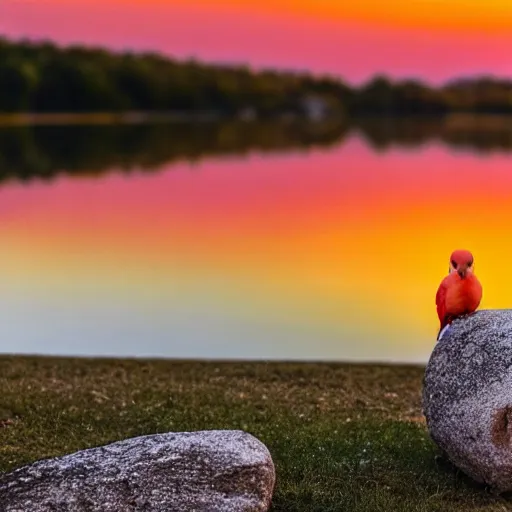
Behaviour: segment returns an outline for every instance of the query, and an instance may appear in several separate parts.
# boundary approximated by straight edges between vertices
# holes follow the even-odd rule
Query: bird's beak
[[[465,266],[460,266],[457,271],[461,279],[465,279],[466,275],[467,275],[468,267],[464,265]]]

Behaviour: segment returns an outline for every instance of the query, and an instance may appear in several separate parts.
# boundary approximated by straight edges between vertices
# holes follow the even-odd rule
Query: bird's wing
[[[446,313],[446,304],[447,280],[448,275],[440,284],[436,294],[436,300],[437,312],[442,328],[445,317]]]

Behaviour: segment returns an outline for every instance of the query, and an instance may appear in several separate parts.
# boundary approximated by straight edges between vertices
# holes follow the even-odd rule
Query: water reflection
[[[487,128],[499,135],[459,152],[448,140],[466,140],[477,128],[426,125],[421,129],[404,121],[384,128],[369,121],[350,128],[283,125],[263,128],[250,125],[204,125],[194,128],[160,125],[4,129],[0,138],[2,171],[5,182],[0,191],[0,352],[175,357],[423,361],[429,356],[438,329],[433,297],[446,268],[446,258],[454,247],[468,247],[475,253],[478,275],[484,286],[483,307],[510,307],[511,278],[495,264],[508,249],[507,233],[512,222],[512,178],[504,126]],[[102,175],[101,178],[75,180],[69,175]],[[37,176],[55,179],[19,182]],[[421,141],[402,146],[398,139]],[[190,162],[194,160],[196,172],[190,172]],[[158,173],[138,172],[159,169]]]
[[[135,168],[152,171],[175,161],[197,161],[206,157],[243,156],[255,151],[275,154],[284,151],[297,151],[343,145],[349,135],[358,134],[376,151],[383,151],[395,147],[418,147],[433,142],[441,142],[454,149],[461,148],[483,154],[512,151],[512,117],[486,116],[458,116],[429,119],[361,119],[350,122],[306,123],[294,120],[268,123],[229,122],[221,123],[169,123],[129,124],[30,126],[0,127],[0,181],[16,179],[27,180],[38,177],[48,179],[62,173],[78,175],[95,175],[115,169],[127,172]]]

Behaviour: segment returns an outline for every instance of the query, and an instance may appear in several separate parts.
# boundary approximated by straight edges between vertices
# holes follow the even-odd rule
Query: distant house
[[[243,121],[248,122],[254,121],[257,117],[257,113],[255,109],[253,108],[248,107],[241,110],[238,114],[238,118]]]
[[[304,98],[301,103],[302,108],[305,114],[310,120],[315,121],[319,121],[324,119],[329,116],[330,110],[328,105],[324,99],[314,96],[309,96]]]

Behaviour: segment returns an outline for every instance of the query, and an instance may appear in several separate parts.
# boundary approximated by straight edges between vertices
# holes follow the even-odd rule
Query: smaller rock
[[[265,446],[253,436],[242,431],[200,431],[196,432],[159,434],[134,438],[99,447],[81,451],[62,457],[40,461],[0,476],[0,500],[2,512],[143,512],[263,512],[269,509],[275,482],[275,470],[270,454]]]

